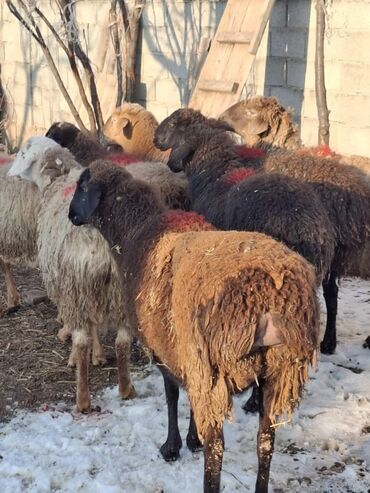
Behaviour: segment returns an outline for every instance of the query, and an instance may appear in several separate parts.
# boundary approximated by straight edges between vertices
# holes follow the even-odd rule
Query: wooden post
[[[324,52],[325,28],[325,0],[316,0],[316,11],[317,15],[316,20],[316,40],[315,63],[315,79],[316,101],[319,125],[318,132],[318,144],[321,145],[325,144],[329,145],[330,136],[329,129],[329,111],[327,105],[325,81]]]

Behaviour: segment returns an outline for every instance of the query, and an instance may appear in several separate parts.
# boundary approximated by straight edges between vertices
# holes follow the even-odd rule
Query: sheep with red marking
[[[119,391],[122,398],[132,397],[134,393],[129,371],[130,345],[130,334],[125,316],[125,306],[122,296],[116,265],[112,258],[110,249],[106,241],[94,228],[76,228],[68,220],[68,208],[81,167],[68,150],[47,137],[37,137],[32,139],[20,150],[9,172],[12,176],[17,175],[36,184],[42,195],[41,205],[38,220],[38,261],[49,297],[57,304],[59,317],[63,322],[63,327],[59,333],[59,338],[64,339],[72,333],[72,349],[69,361],[70,366],[77,366],[77,408],[81,411],[90,411],[90,399],[88,389],[88,369],[89,359],[81,355],[81,344],[88,343],[92,350],[92,361],[94,365],[105,363],[104,351],[99,339],[99,333],[112,326],[117,329],[116,350],[117,354],[119,382]],[[136,161],[130,165],[125,163],[126,170],[149,180],[151,168],[146,168],[148,173],[145,177],[140,167],[142,163]],[[154,190],[164,201],[169,198],[162,195],[156,185],[152,184]],[[40,141],[50,144],[42,147],[38,145]]]
[[[161,162],[148,160],[144,161],[140,159],[145,155],[148,159],[158,157],[160,151],[149,153],[145,152],[139,147],[137,147],[139,141],[137,138],[137,145],[133,145],[129,146],[131,155],[126,152],[118,152],[109,150],[91,136],[83,133],[73,124],[64,122],[65,123],[54,123],[49,129],[46,134],[62,146],[68,148],[75,157],[78,162],[86,166],[95,160],[101,158],[108,159],[120,166],[124,166],[135,163],[135,166],[130,166],[129,172],[134,176],[157,186],[160,190],[161,195],[165,198],[168,207],[172,208],[189,209],[190,203],[186,177],[182,174],[178,175],[171,172],[167,166]],[[137,105],[128,103],[123,106],[127,112],[130,107],[138,121],[139,127],[146,122],[148,117],[147,112],[143,113],[135,110]]]
[[[319,329],[319,307],[315,292],[316,283],[314,270],[308,262],[281,243],[260,233],[203,230],[201,221],[197,220],[194,231],[189,221],[187,232],[175,229],[164,208],[146,184],[108,162],[97,161],[81,174],[69,211],[69,217],[76,226],[91,225],[98,229],[109,243],[117,263],[119,274],[126,287],[131,327],[140,327],[137,335],[152,351],[164,378],[169,420],[168,438],[161,448],[162,456],[168,461],[177,459],[182,443],[177,420],[178,383],[185,385],[193,413],[186,444],[193,450],[204,439],[204,492],[219,493],[224,444],[222,423],[232,410],[232,395],[248,387],[256,379],[260,381],[261,403],[257,447],[259,464],[255,492],[267,493],[277,416],[292,413],[300,398],[310,363],[314,361]],[[86,354],[89,349],[86,345],[80,349]]]

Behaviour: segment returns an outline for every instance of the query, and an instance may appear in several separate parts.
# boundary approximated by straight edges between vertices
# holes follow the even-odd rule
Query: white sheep
[[[72,349],[68,365],[77,366],[77,408],[82,411],[90,411],[90,399],[88,389],[88,363],[79,350],[81,342],[88,340],[92,348],[92,361],[95,365],[105,362],[104,352],[99,340],[99,333],[109,327],[115,327],[117,331],[116,347],[120,397],[125,398],[132,397],[134,392],[129,373],[129,362],[131,339],[127,327],[124,310],[124,302],[116,266],[107,243],[97,231],[91,228],[76,228],[68,221],[68,209],[77,178],[82,169],[69,151],[45,136],[31,139],[31,147],[26,151],[22,148],[9,171],[9,175],[17,175],[31,181],[37,185],[42,194],[38,224],[38,261],[49,297],[57,304],[59,316],[64,325],[58,336],[63,340],[72,332]],[[170,172],[163,163],[138,163],[127,166],[128,171],[137,177],[162,184],[160,188],[155,188],[158,194],[167,192],[171,195],[178,196],[174,191],[178,178]],[[32,151],[37,148],[39,139],[47,139],[50,143],[50,148],[40,149],[38,153]],[[169,180],[173,175],[174,181]]]

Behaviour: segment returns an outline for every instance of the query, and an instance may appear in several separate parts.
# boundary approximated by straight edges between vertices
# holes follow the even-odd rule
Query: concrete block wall
[[[370,156],[370,51],[366,48],[370,42],[370,2],[366,0],[335,0],[329,4],[327,15],[327,35],[325,39],[325,71],[328,106],[330,111],[330,143],[332,148],[344,154],[357,154]],[[244,94],[261,94],[277,96],[284,106],[291,106],[294,110],[295,118],[301,127],[301,137],[305,145],[316,145],[318,124],[315,94],[315,75],[314,70],[315,48],[315,28],[316,18],[315,1],[307,0],[277,0],[273,10],[268,29],[266,29],[250,78],[247,82]]]
[[[199,68],[226,5],[226,0],[148,0],[143,14],[139,45],[136,100],[151,110],[160,121],[175,109],[186,104],[199,72]],[[331,127],[331,145],[337,152],[370,155],[370,49],[370,0],[336,0],[329,3],[327,23],[328,31],[325,46],[326,83]],[[293,107],[297,121],[301,126],[301,134],[304,145],[317,144],[317,121],[314,68],[316,13],[314,0],[276,0],[270,21],[264,35],[254,64],[242,95],[261,94],[277,96],[283,105]],[[9,12],[4,2],[0,2],[0,60],[2,81],[7,95],[10,117],[8,130],[13,143],[19,143],[31,134],[43,132],[54,120],[71,120],[70,112],[38,47]],[[89,0],[89,2],[77,2],[77,14],[82,38],[86,41],[95,71],[104,114],[108,116],[114,107],[116,90],[113,55],[108,30],[108,14],[110,2],[106,0]],[[59,69],[69,91],[85,118],[67,62],[52,38],[48,38],[48,44],[56,58]],[[48,0],[38,0],[51,19],[57,20],[57,13]]]

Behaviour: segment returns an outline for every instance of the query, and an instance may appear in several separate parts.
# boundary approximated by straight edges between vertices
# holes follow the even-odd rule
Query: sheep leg
[[[117,337],[115,343],[117,361],[118,371],[118,376],[119,394],[122,399],[130,399],[136,397],[136,392],[134,387],[131,382],[130,371],[129,362],[130,364],[131,344],[131,338],[128,332],[125,328],[121,328],[118,330]]]
[[[204,493],[219,493],[220,489],[220,481],[222,465],[224,445],[223,428],[213,427],[210,426],[207,431],[204,442]]]
[[[331,272],[329,276],[323,283],[323,292],[327,310],[327,319],[326,328],[323,340],[321,343],[321,352],[325,354],[332,354],[335,352],[336,344],[336,318],[337,314],[338,292],[338,287],[336,281],[337,277],[335,272]]]
[[[95,366],[103,365],[107,362],[104,349],[101,343],[99,338],[98,327],[94,325],[92,328],[92,364]]]
[[[59,330],[57,334],[58,339],[62,342],[66,342],[68,338],[70,338],[72,335],[72,331],[71,327],[65,324],[64,324],[62,328],[60,329]]]
[[[258,387],[254,384],[252,387],[252,393],[250,397],[242,407],[245,412],[248,413],[257,413],[259,410],[259,396]]]
[[[259,428],[257,438],[258,471],[256,483],[255,493],[268,493],[268,487],[271,461],[274,449],[275,429],[271,425],[271,421],[269,417],[269,409],[265,409],[263,401],[264,383],[260,381],[259,394],[259,401],[260,405],[259,412]]]
[[[191,410],[189,425],[188,433],[186,439],[187,446],[192,453],[196,452],[202,449],[203,445],[199,438],[194,420],[193,412]]]
[[[6,287],[7,293],[7,297],[8,313],[14,311],[20,304],[20,296],[15,283],[12,273],[11,266],[0,258],[0,266],[4,273]]]
[[[178,385],[163,366],[159,364],[159,368],[163,376],[165,389],[168,412],[168,434],[166,442],[161,446],[160,451],[163,457],[167,461],[176,461],[179,457],[179,452],[182,446],[182,442],[178,426],[178,406],[179,390]]]
[[[91,406],[88,384],[88,370],[91,345],[86,333],[80,330],[78,331],[74,331],[73,336],[72,353],[74,352],[76,363],[76,375],[77,385],[76,406],[78,411],[83,412],[90,412]]]

